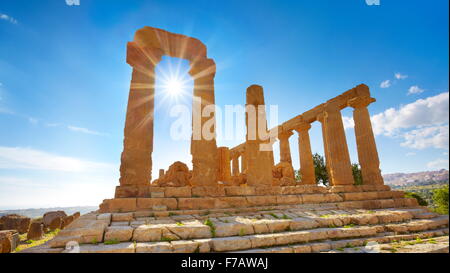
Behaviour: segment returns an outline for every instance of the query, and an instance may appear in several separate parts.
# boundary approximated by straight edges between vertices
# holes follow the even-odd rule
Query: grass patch
[[[356,225],[352,224],[347,224],[349,225],[344,225],[343,228],[352,228]]]
[[[105,245],[110,245],[119,244],[120,242],[120,241],[114,238],[114,239],[109,240],[105,241],[104,242]]]
[[[216,236],[216,228],[213,222],[208,218],[209,219],[205,220],[204,224],[210,227],[210,230],[213,238],[214,237]]]
[[[283,213],[282,219],[292,219],[292,218],[284,214]]]
[[[180,222],[176,222],[176,225],[179,226],[184,226],[184,224]]]
[[[274,213],[270,213],[269,215],[270,215],[276,219],[280,219],[280,217]]]
[[[19,235],[20,242],[16,249],[12,252],[19,252],[29,248],[38,246],[43,244],[52,239],[56,236],[59,231],[59,229],[57,229],[53,231],[46,234],[44,234],[43,238],[38,240],[27,240],[26,238],[27,234],[23,234]]]

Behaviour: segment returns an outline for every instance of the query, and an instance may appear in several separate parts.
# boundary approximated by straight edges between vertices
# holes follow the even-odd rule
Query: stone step
[[[447,229],[438,229],[405,235],[395,235],[377,236],[364,238],[337,240],[331,241],[331,240],[313,243],[297,244],[292,245],[250,249],[241,251],[232,251],[229,253],[318,253],[316,252],[325,253],[334,253],[345,252],[344,249],[352,249],[359,248],[360,252],[369,252],[373,251],[373,246],[366,247],[369,242],[385,243],[397,241],[408,241],[415,240],[418,238],[422,239],[442,236],[449,233]]]
[[[100,212],[124,212],[150,210],[156,205],[166,206],[168,211],[222,209],[264,206],[288,205],[311,204],[338,203],[342,207],[364,207],[379,208],[417,205],[416,199],[412,198],[404,198],[404,192],[398,191],[392,191],[387,188],[369,191],[361,191],[343,192],[339,191],[334,188],[329,189],[327,188],[314,186],[306,187],[293,186],[291,187],[280,187],[278,191],[271,187],[263,191],[261,187],[231,187],[221,188],[215,187],[212,189],[204,190],[209,187],[195,187],[189,190],[193,191],[199,188],[203,190],[198,192],[199,195],[193,195],[188,197],[179,195],[174,195],[167,191],[173,191],[178,192],[182,188],[165,188],[166,192],[150,192],[153,198],[143,197],[106,199],[100,206]]]

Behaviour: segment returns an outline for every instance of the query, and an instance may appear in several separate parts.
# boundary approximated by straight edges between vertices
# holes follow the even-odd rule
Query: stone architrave
[[[375,99],[367,96],[363,97],[358,97],[350,100],[349,105],[354,108],[353,115],[355,126],[355,133],[359,163],[361,165],[361,169],[363,184],[368,184],[383,185],[384,183],[379,166],[380,164],[375,139],[372,128],[369,111],[368,111],[367,107],[370,103],[375,102]]]
[[[254,107],[256,113],[252,114],[246,111],[246,121],[247,131],[245,149],[245,160],[247,163],[246,177],[248,185],[255,186],[268,186],[272,184],[273,151],[266,151],[261,149],[261,144],[266,144],[270,142],[270,139],[264,140],[261,138],[260,131],[264,131],[267,132],[267,128],[266,115],[264,107],[260,107],[265,105],[263,91],[263,87],[256,85],[252,85],[247,89],[246,100],[246,105]],[[262,124],[266,128],[259,128]]]
[[[300,162],[300,171],[302,184],[312,184],[310,185],[316,184],[315,177],[315,172],[313,159],[310,142],[309,131],[311,127],[309,123],[302,122],[297,126],[295,130],[297,131],[298,135],[299,156]]]

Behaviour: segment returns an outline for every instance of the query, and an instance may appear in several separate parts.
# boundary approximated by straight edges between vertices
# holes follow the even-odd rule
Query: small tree
[[[329,182],[329,179],[327,171],[325,162],[324,157],[317,153],[316,152],[313,156],[313,160],[315,172],[316,182],[318,184],[322,183],[323,184],[327,186],[328,186]]]
[[[357,185],[362,185],[363,183],[361,169],[359,164],[357,163],[353,163],[352,166],[352,172],[354,180],[354,184]]]
[[[434,190],[432,198],[434,202],[436,208],[435,209],[436,212],[442,214],[448,214],[449,212],[449,186],[447,185],[439,189]]]

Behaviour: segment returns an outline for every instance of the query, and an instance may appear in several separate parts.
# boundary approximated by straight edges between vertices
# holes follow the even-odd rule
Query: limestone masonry
[[[396,240],[408,240],[448,235],[448,216],[439,216],[418,205],[416,199],[404,198],[404,192],[394,191],[384,184],[379,167],[380,163],[368,108],[374,101],[367,85],[361,84],[271,129],[267,128],[266,113],[260,106],[265,105],[263,86],[250,85],[246,91],[246,105],[257,107],[258,123],[254,115],[246,114],[247,137],[245,142],[235,147],[216,147],[214,110],[208,118],[201,115],[203,108],[215,105],[214,82],[216,67],[213,59],[208,58],[206,46],[197,39],[150,27],[144,27],[136,32],[133,40],[127,44],[127,62],[132,68],[132,74],[124,133],[124,148],[121,156],[120,181],[113,199],[104,200],[98,211],[82,216],[74,221],[43,247],[27,250],[31,252],[67,252],[66,244],[73,241],[80,243],[80,252],[228,252],[232,251],[255,252],[328,252],[351,245],[363,247],[369,242],[387,243]],[[158,178],[153,177],[152,168],[155,67],[164,55],[186,59],[190,62],[190,74],[194,80],[193,102],[200,101],[200,111],[193,110],[193,136],[191,141],[192,171],[184,163],[176,160],[167,170],[160,170]],[[323,142],[330,187],[317,186],[308,130],[313,122],[319,122],[322,128]],[[348,107],[353,108],[354,129],[363,184],[355,186],[341,111]],[[298,137],[300,166],[292,166],[289,137]],[[272,150],[260,149],[264,145],[274,145],[277,139],[280,146],[280,162],[275,164]],[[211,138],[196,134],[212,119]],[[260,129],[275,138],[262,139],[257,133]],[[301,181],[296,181],[293,169],[300,169]]]

